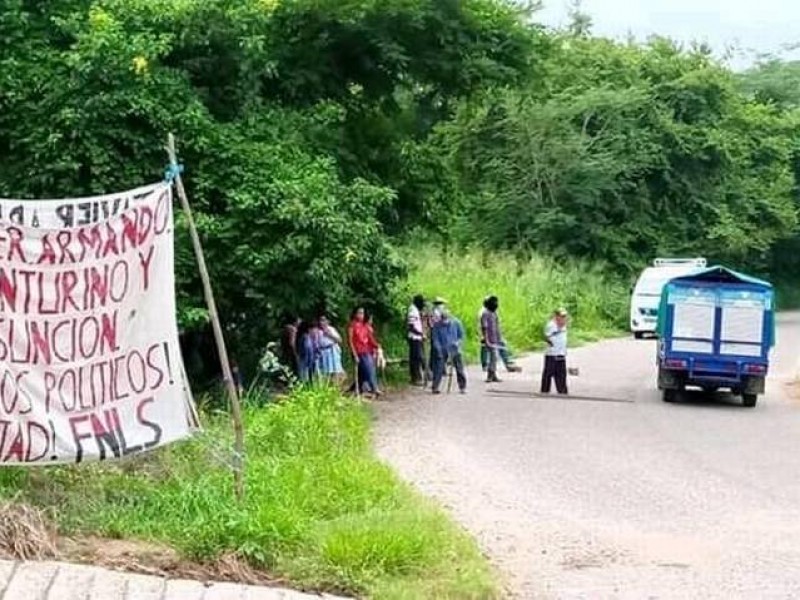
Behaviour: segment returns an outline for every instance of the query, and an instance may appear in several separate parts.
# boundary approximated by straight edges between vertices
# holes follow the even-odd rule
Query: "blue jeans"
[[[313,357],[309,357],[301,356],[298,362],[298,379],[303,383],[311,383],[316,378],[317,372],[317,367],[316,362]]]
[[[458,352],[446,353],[442,353],[432,350],[433,372],[432,391],[436,393],[439,389],[446,370],[448,359],[450,361],[455,371],[459,390],[466,390],[467,382],[462,355]]]
[[[507,368],[514,362],[508,349],[504,341],[498,350],[499,357]],[[490,357],[490,352],[489,347],[482,343],[480,353],[480,357],[482,369],[486,371],[489,365]]]
[[[373,354],[363,354],[358,356],[358,388],[361,393],[365,392],[367,385],[372,393],[378,393],[377,371]]]

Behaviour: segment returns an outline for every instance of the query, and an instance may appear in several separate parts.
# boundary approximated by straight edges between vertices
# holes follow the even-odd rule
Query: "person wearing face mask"
[[[433,366],[433,375],[432,390],[433,394],[439,394],[442,380],[448,364],[452,365],[456,372],[459,390],[462,395],[466,392],[467,381],[463,362],[462,347],[464,339],[464,330],[460,320],[450,315],[446,305],[442,304],[438,320],[434,324],[431,339]]]
[[[437,297],[433,302],[431,314],[431,323],[432,327],[441,317],[445,306],[445,301],[442,297]]]
[[[445,302],[441,297],[436,297],[432,303],[430,312],[427,316],[427,323],[428,329],[432,339],[432,333],[436,324],[441,318],[442,312]],[[428,359],[428,371],[426,379],[432,381],[434,368],[434,354],[431,344],[431,350]]]
[[[551,385],[554,380],[557,391],[560,395],[568,395],[566,358],[567,352],[567,326],[568,312],[562,308],[554,312],[552,319],[548,322],[545,328],[545,339],[548,346],[545,355],[545,361],[540,393],[549,394],[551,390]]]

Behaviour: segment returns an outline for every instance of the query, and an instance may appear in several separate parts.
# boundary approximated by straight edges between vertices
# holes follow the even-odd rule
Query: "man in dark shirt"
[[[502,345],[502,338],[497,311],[499,307],[499,299],[495,296],[490,296],[486,302],[486,309],[482,315],[481,320],[481,333],[484,340],[488,352],[487,379],[487,383],[500,382],[497,376],[497,370],[498,352]]]
[[[484,300],[478,315],[478,331],[480,335],[480,358],[482,370],[486,372],[488,367],[489,359],[489,350],[486,343],[482,325],[484,313],[488,310],[486,305],[490,297],[488,295]],[[513,373],[521,372],[522,368],[516,364],[505,340],[501,337],[501,344],[498,350],[499,359],[503,362],[508,372]],[[499,320],[499,312],[498,314],[498,322]]]

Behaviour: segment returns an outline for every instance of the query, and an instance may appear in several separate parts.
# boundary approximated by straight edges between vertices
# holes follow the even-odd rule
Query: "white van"
[[[658,311],[663,287],[671,279],[694,273],[707,267],[707,262],[705,258],[678,259],[669,259],[659,258],[654,261],[653,266],[646,268],[640,275],[632,292],[630,311],[630,324],[631,330],[637,339],[641,339],[646,334],[654,334],[657,326]]]

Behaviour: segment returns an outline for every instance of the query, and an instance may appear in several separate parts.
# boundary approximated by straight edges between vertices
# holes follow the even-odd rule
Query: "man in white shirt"
[[[540,391],[544,394],[549,394],[551,390],[551,383],[555,380],[557,392],[562,395],[568,395],[566,358],[567,352],[567,324],[568,314],[564,308],[555,311],[552,319],[546,325],[544,335],[548,346],[545,353],[545,362]]]
[[[409,348],[409,368],[411,384],[417,386],[423,386],[423,371],[425,367],[424,345],[425,333],[423,325],[422,312],[425,306],[424,296],[418,295],[413,298],[412,304],[409,307],[407,315],[407,337]]]

